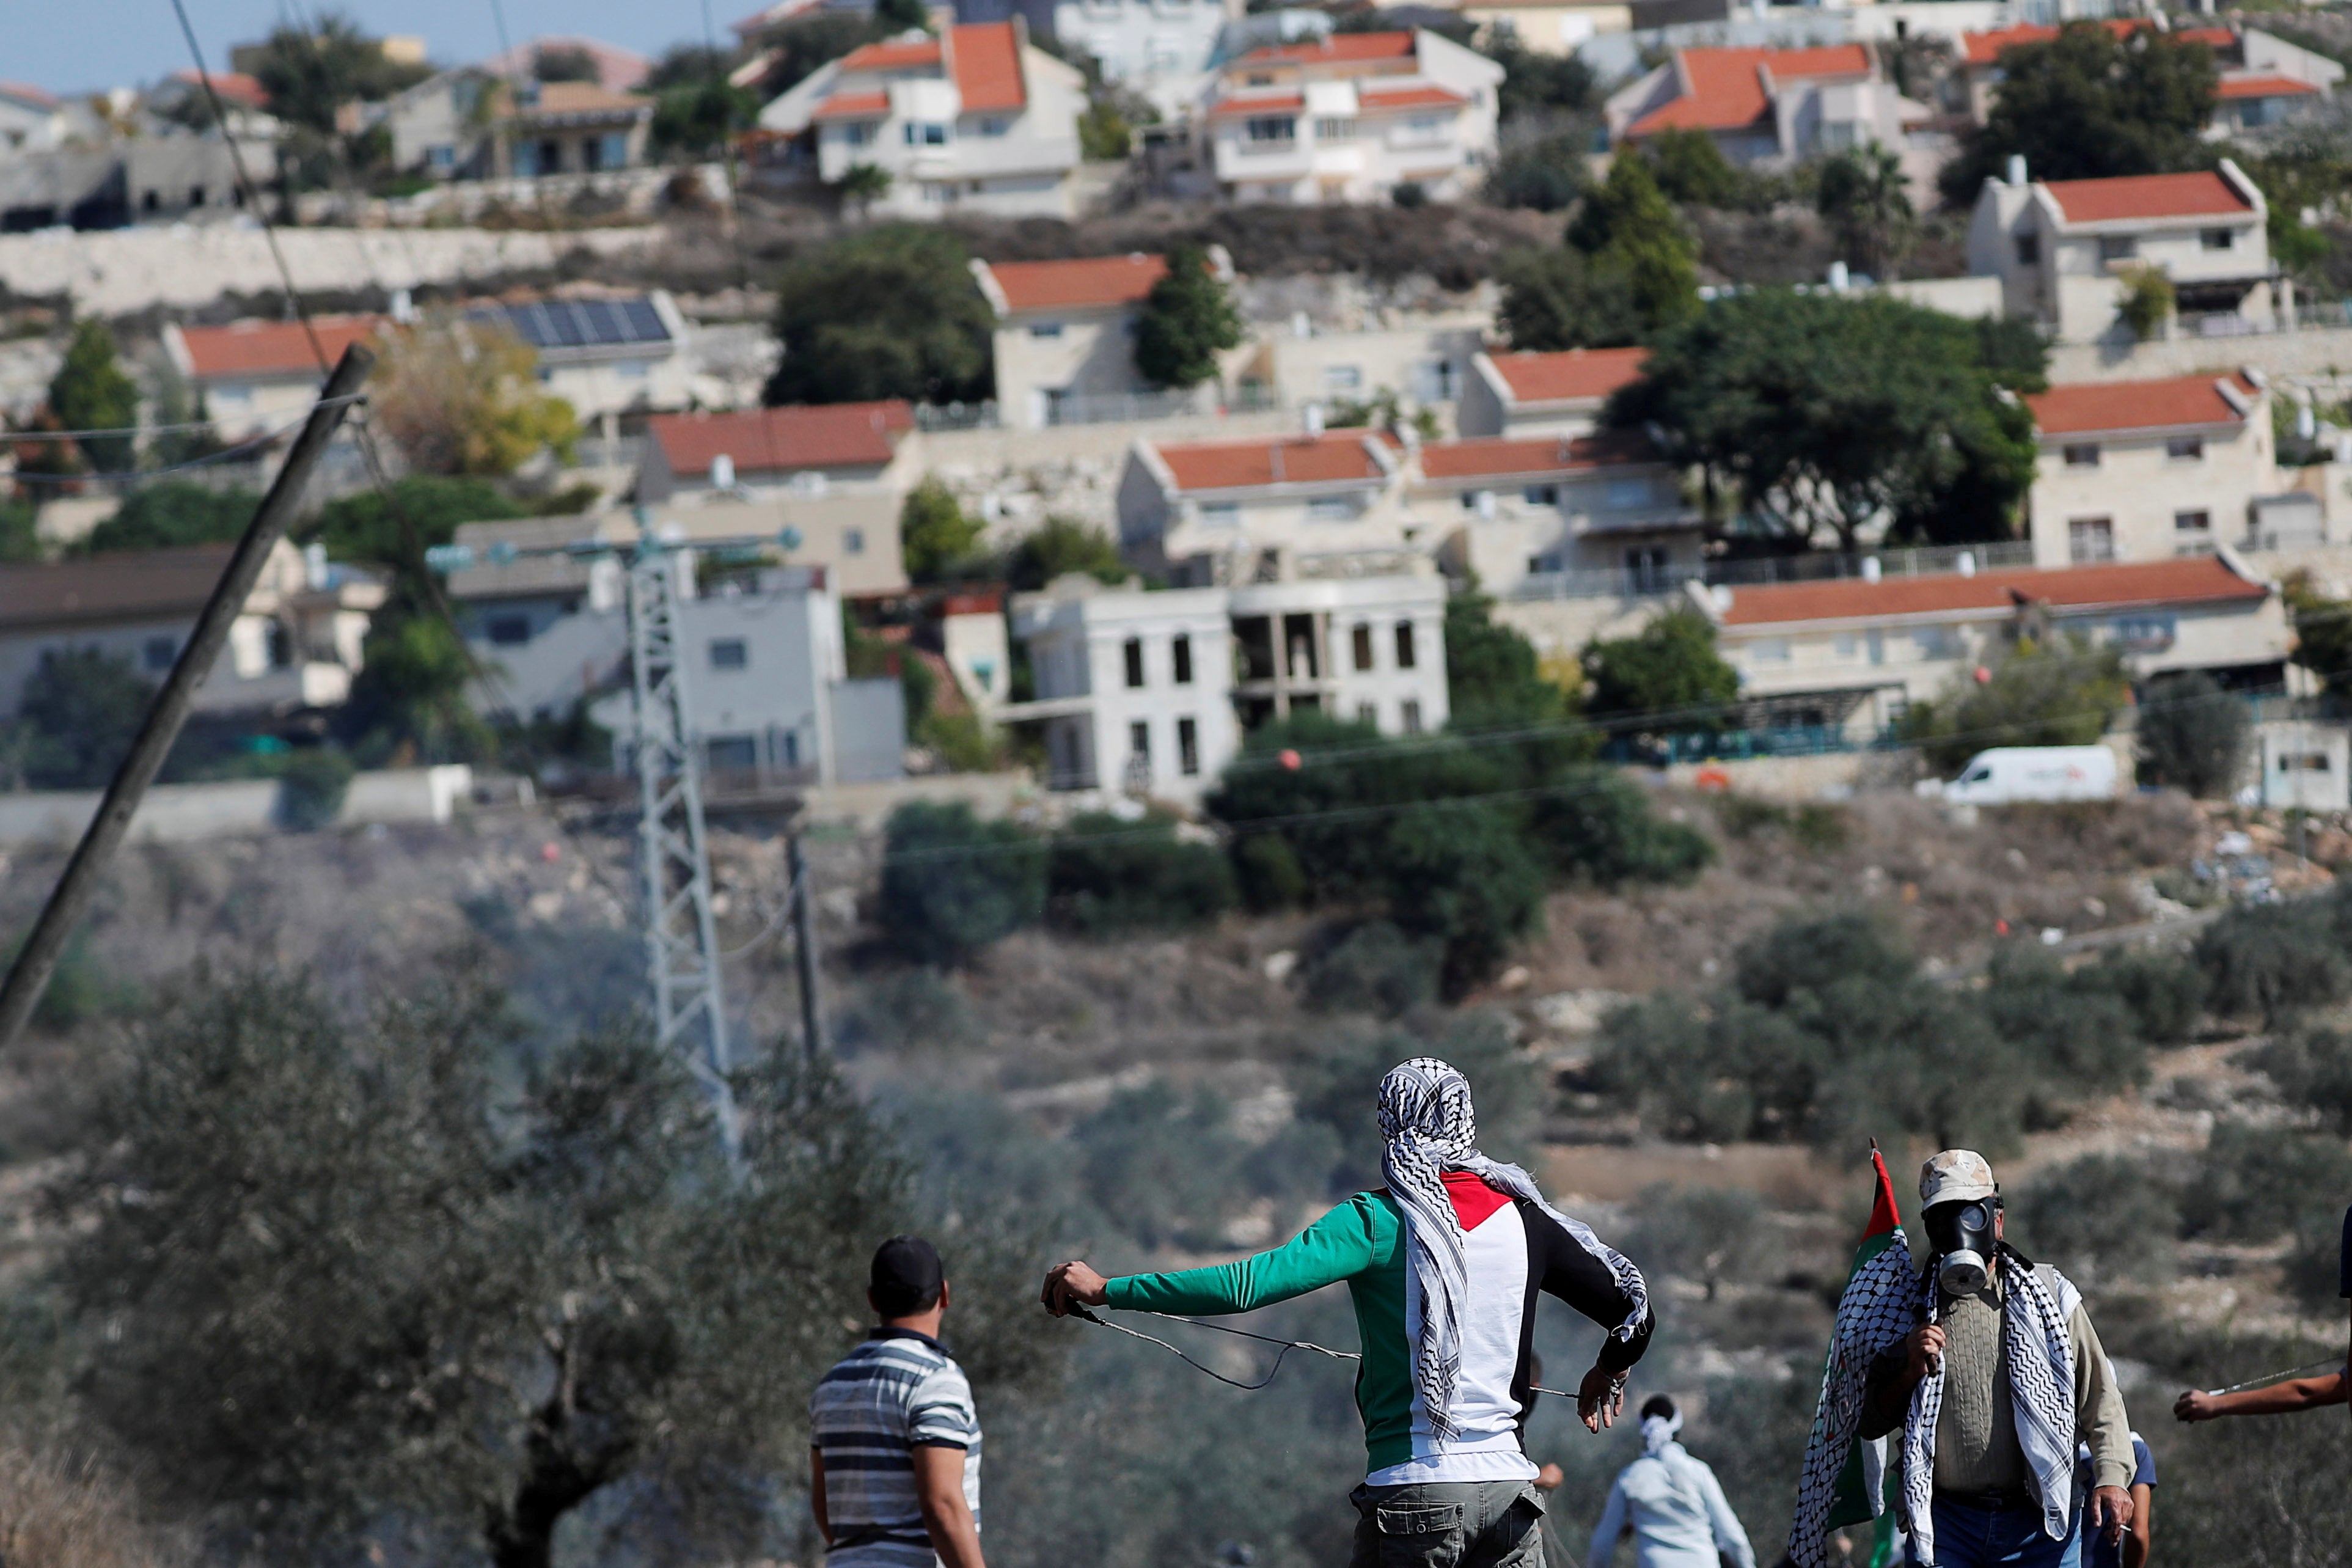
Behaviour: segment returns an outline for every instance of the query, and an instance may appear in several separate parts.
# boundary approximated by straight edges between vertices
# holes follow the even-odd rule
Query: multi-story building
[[[636,481],[635,498],[642,503],[663,503],[719,491],[722,499],[780,489],[804,496],[843,492],[900,496],[920,478],[920,448],[911,406],[901,399],[877,402],[765,408],[734,412],[656,415],[646,421],[646,449]]]
[[[1495,158],[1501,65],[1429,31],[1348,34],[1255,48],[1224,64],[1199,112],[1195,130],[1220,190],[1233,200],[1307,205],[1386,202],[1400,186],[1416,186],[1433,200],[1457,200],[1475,188]]]
[[[648,95],[615,91],[594,82],[549,82],[526,85],[504,121],[501,139],[509,162],[504,173],[521,179],[548,175],[610,174],[642,165],[646,159],[655,103]]]
[[[392,162],[400,172],[446,181],[603,174],[643,166],[646,161],[654,100],[646,95],[588,81],[513,83],[488,68],[467,66],[438,73],[364,110],[367,127],[380,126],[391,141]]]
[[[1036,699],[998,710],[1003,721],[1044,721],[1051,787],[1063,790],[1103,790],[1195,803],[1238,752],[1246,729],[1308,709],[1368,721],[1388,735],[1441,729],[1449,715],[1443,628],[1446,588],[1443,578],[1428,573],[1260,583],[1154,592],[1108,588],[1089,579],[1066,578],[1013,603],[1013,636],[1027,647]]]
[[[1003,216],[1072,217],[1076,212],[1073,175],[1080,161],[1076,121],[1087,104],[1083,74],[1029,43],[1025,23],[1017,17],[1004,22],[950,26],[939,35],[914,33],[864,47],[816,71],[761,110],[757,168],[763,178],[838,184],[856,167],[871,167],[888,176],[887,188],[864,199],[870,211],[908,217],[932,217],[955,209]]]
[[[1004,423],[1021,430],[1106,418],[1132,418],[1192,402],[1189,394],[1164,395],[1140,375],[1134,361],[1136,322],[1144,300],[1167,271],[1165,258],[1158,254],[1136,254],[1054,261],[991,263],[974,259],[971,270],[997,319],[992,342],[996,397]],[[1222,247],[1212,246],[1207,259],[1221,283],[1234,279],[1230,258]]]
[[[1507,29],[1526,49],[1534,53],[1559,56],[1575,56],[1580,46],[1601,34],[1626,32],[1633,26],[1633,8],[1628,0],[1465,0],[1460,14],[1489,36]]]
[[[1130,559],[1187,584],[1245,583],[1288,572],[1284,563],[1379,552],[1412,553],[1419,541],[1402,509],[1402,448],[1364,428],[1318,433],[1311,428],[1301,436],[1169,445],[1139,438],[1130,448],[1117,496],[1121,547]]]
[[[2034,321],[2061,342],[2087,342],[2130,336],[2134,331],[2120,314],[2130,273],[2153,267],[2170,279],[2180,318],[2263,316],[2272,310],[2276,273],[2267,250],[2265,198],[2257,185],[2228,157],[2210,171],[2077,181],[2030,181],[2022,157],[2012,159],[2006,179],[1988,179],[1979,197],[1969,231],[1968,250],[1970,272],[2001,279],[2006,313]]]
[[[1999,661],[2020,637],[2076,637],[2121,649],[2135,680],[2170,671],[2200,669],[2233,687],[2271,689],[2283,684],[2293,638],[2278,592],[2225,550],[2216,554],[2155,562],[1736,587],[1689,585],[1690,602],[1715,624],[1719,651],[1738,673],[1745,721],[1752,727],[1829,729],[1863,742],[1885,732],[1912,702],[1937,696],[1977,668]]]
[[[1531,578],[1558,574],[1622,573],[1632,592],[1656,592],[1677,578],[1699,574],[1705,520],[1683,497],[1679,472],[1656,456],[1646,436],[1635,430],[1582,436],[1483,438],[1423,446],[1412,461],[1407,479],[1407,514],[1421,523],[1420,538],[1438,540],[1437,555],[1451,576],[1474,578],[1490,591],[1511,592]]]
[[[217,327],[165,324],[162,334],[164,350],[175,369],[204,398],[208,414],[221,436],[232,440],[263,430],[276,430],[301,418],[315,399],[324,376],[318,360],[321,351],[331,365],[352,343],[373,341],[392,328],[390,317],[367,314],[314,316],[310,322],[318,344],[299,323],[249,319]]]
[[[1610,395],[1638,378],[1648,350],[1636,347],[1607,350],[1477,353],[1472,360],[1472,375],[1465,382],[1457,411],[1457,425],[1462,437],[1578,436],[1594,430]]]
[[[2058,385],[2025,398],[2034,418],[2041,453],[2028,506],[2036,565],[2159,560],[2261,541],[2266,513],[2275,509],[2299,512],[2311,498],[2281,494],[2266,384],[2250,370],[2232,374]]]
[[[1667,61],[1610,97],[1603,110],[1612,143],[1635,142],[1666,130],[1701,131],[1713,137],[1728,160],[1738,164],[1776,168],[1874,142],[1903,154],[1906,173],[1915,183],[1933,175],[1941,143],[1912,145],[1911,129],[1927,125],[1936,117],[1932,108],[1906,98],[1885,79],[1869,45],[1847,43],[1802,48],[1738,47],[1675,48]]]

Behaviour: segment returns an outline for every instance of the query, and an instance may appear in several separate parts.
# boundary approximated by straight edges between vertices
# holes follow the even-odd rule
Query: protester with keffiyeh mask
[[[1608,1568],[1620,1536],[1630,1528],[1635,1538],[1637,1568],[1716,1568],[1727,1558],[1734,1568],[1756,1568],[1751,1545],[1710,1467],[1688,1453],[1676,1439],[1684,1422],[1671,1398],[1654,1394],[1641,1408],[1643,1454],[1618,1476],[1590,1544],[1586,1568]]]
[[[1250,1311],[1335,1283],[1349,1287],[1363,1354],[1355,1392],[1366,1431],[1369,1473],[1352,1498],[1360,1512],[1353,1568],[1405,1568],[1424,1563],[1455,1568],[1541,1568],[1541,1497],[1524,1447],[1523,1427],[1535,1398],[1530,1369],[1536,1291],[1552,1294],[1609,1330],[1579,1392],[1579,1413],[1591,1431],[1614,1423],[1627,1372],[1645,1350],[1652,1326],[1643,1280],[1632,1263],[1546,1201],[1528,1173],[1479,1152],[1468,1080],[1445,1062],[1423,1057],[1391,1070],[1377,1099],[1387,1185],[1338,1205],[1284,1246],[1228,1266],[1107,1279],[1080,1261],[1062,1264],[1047,1276],[1044,1303],[1058,1316],[1076,1303],[1199,1316]]]

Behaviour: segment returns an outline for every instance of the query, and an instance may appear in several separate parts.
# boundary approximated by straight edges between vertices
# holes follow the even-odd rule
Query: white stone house
[[[812,497],[841,492],[902,497],[921,477],[921,447],[911,406],[901,399],[877,402],[656,415],[646,420],[646,447],[635,486],[635,500],[655,504],[701,499],[724,500],[779,492]]]
[[[2269,392],[2258,374],[2244,372],[2151,380],[2062,384],[2024,399],[2034,417],[2041,453],[2028,506],[2035,563],[2045,567],[2107,561],[2154,561],[2258,542],[2281,525],[2263,521],[2273,510],[2301,511],[2311,498],[2283,494],[2271,424]]]
[[[1719,651],[1738,674],[1745,721],[1753,728],[1828,728],[1865,742],[1896,721],[1911,702],[1933,697],[1976,667],[2000,660],[2021,633],[2040,638],[2076,636],[2121,649],[2135,680],[2170,671],[2200,669],[2234,687],[2272,688],[2283,684],[2293,637],[2276,589],[2224,552],[2163,561],[1871,580],[1864,578],[1745,587],[1688,585],[1689,603],[1714,622]]]
[[[1473,192],[1496,157],[1500,65],[1430,31],[1348,34],[1255,48],[1223,65],[1198,112],[1195,129],[1221,192],[1234,201],[1320,205],[1386,202],[1401,185],[1418,185],[1432,200],[1454,201]]]
[[[1121,549],[1131,561],[1188,584],[1252,582],[1323,559],[1425,553],[1427,549],[1402,507],[1403,456],[1398,445],[1361,428],[1245,440],[1175,444],[1139,439],[1131,446],[1117,494]]]
[[[1026,646],[1035,679],[1036,700],[999,710],[1005,721],[1044,721],[1052,788],[1107,790],[1195,805],[1240,750],[1243,733],[1260,723],[1309,709],[1364,721],[1392,736],[1439,729],[1449,718],[1443,632],[1445,581],[1427,572],[1146,592],[1067,578],[1013,602],[1013,636]]]
[[[1932,108],[1904,97],[1885,77],[1869,45],[1856,42],[1797,48],[1748,47],[1675,48],[1667,61],[1611,96],[1603,109],[1612,144],[1638,142],[1669,129],[1706,132],[1734,164],[1777,168],[1875,142],[1902,155],[1906,175],[1916,184],[1930,181],[1948,150],[1939,138],[1912,133],[1936,118]]]
[[[691,329],[666,289],[632,295],[509,300],[467,308],[467,319],[512,334],[535,352],[537,377],[547,391],[565,400],[584,423],[613,416],[686,408],[693,400],[693,370],[685,348]]]
[[[1299,408],[1317,404],[1332,412],[1347,405],[1366,406],[1392,393],[1403,408],[1440,408],[1458,399],[1491,323],[1491,315],[1482,311],[1432,311],[1389,325],[1346,331],[1300,330],[1300,322],[1262,332],[1237,357],[1234,373],[1239,393],[1254,393],[1278,406]]]
[[[61,103],[55,96],[36,86],[16,82],[0,82],[0,156],[17,152],[45,150],[58,145],[66,138],[68,121]]]
[[[2223,157],[2213,171],[2077,181],[2029,181],[2022,159],[2013,160],[2009,179],[1988,179],[1972,215],[1967,245],[1970,272],[2001,279],[2006,313],[2035,321],[2061,342],[2091,342],[2132,332],[2119,314],[2127,273],[2151,266],[2168,275],[2175,290],[2182,327],[2203,329],[2202,318],[2263,317],[2272,311],[2276,271],[2268,254],[2264,195],[2233,161]]]
[[[991,341],[997,401],[1004,424],[1022,430],[1097,419],[1138,417],[1141,403],[1160,391],[1141,377],[1134,363],[1136,324],[1143,301],[1168,269],[1163,256],[1134,252],[1122,256],[1034,262],[971,262],[973,276],[997,319]],[[1222,247],[1210,247],[1207,259],[1221,284],[1234,279],[1230,258]]]
[[[1081,50],[1100,63],[1104,79],[1140,95],[1168,120],[1181,119],[1196,100],[1202,77],[1210,69],[1226,24],[1244,14],[1241,0],[1061,0],[1052,7],[1054,37],[1066,46]]]
[[[181,376],[204,395],[206,410],[219,433],[231,441],[261,430],[277,430],[299,420],[313,402],[325,377],[318,361],[320,349],[331,366],[351,343],[370,342],[392,329],[391,318],[374,315],[322,315],[310,318],[320,343],[317,349],[300,323],[250,320],[215,327],[165,324],[162,335],[165,353]]]
[[[915,34],[866,46],[816,71],[761,110],[759,126],[767,138],[758,162],[763,178],[837,184],[855,166],[872,166],[890,175],[889,187],[869,204],[872,213],[920,219],[963,209],[997,216],[1072,217],[1076,213],[1073,176],[1080,161],[1076,121],[1088,104],[1082,73],[1030,44],[1023,20],[1010,21],[950,26],[940,35]]]
[[[1462,437],[1580,436],[1595,429],[1610,395],[1638,378],[1648,350],[1636,347],[1624,349],[1479,353],[1472,359],[1472,374],[1465,383],[1457,409],[1457,426]]]
[[[1679,577],[1696,576],[1702,564],[1705,520],[1683,497],[1680,473],[1658,457],[1640,432],[1606,432],[1588,436],[1482,438],[1422,446],[1412,460],[1406,482],[1408,513],[1423,525],[1420,537],[1440,541],[1437,554],[1451,576],[1471,576],[1488,591],[1509,594],[1533,578],[1559,574],[1622,573],[1632,591],[1654,593]]]

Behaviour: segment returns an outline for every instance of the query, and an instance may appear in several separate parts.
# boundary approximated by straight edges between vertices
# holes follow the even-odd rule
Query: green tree
[[[467,698],[475,668],[466,647],[446,622],[433,614],[395,612],[377,618],[364,645],[364,665],[352,682],[349,700],[335,714],[335,732],[363,763],[373,766],[481,761],[496,753],[496,738]]]
[[[1496,323],[1515,351],[1554,352],[1567,349],[1623,347],[1641,341],[1641,322],[1629,274],[1612,262],[1597,261],[1570,247],[1527,248],[1507,251],[1496,266],[1502,294]]]
[[[1505,148],[1485,184],[1485,200],[1496,206],[1553,212],[1572,206],[1590,186],[1584,156],[1589,139],[1571,133],[1543,136]],[[1548,254],[1541,251],[1514,254]]]
[[[896,808],[887,822],[880,892],[880,924],[894,945],[909,957],[941,966],[961,963],[989,944],[1038,921],[1045,911],[1045,847],[1013,822],[978,820],[968,805],[912,802]]]
[[[2177,292],[2168,273],[2155,265],[2144,265],[2130,268],[2123,275],[2124,293],[2116,311],[2139,341],[2146,342],[2158,337],[2177,309]]]
[[[2192,955],[2206,978],[2206,1005],[2218,1017],[2259,1020],[2272,1028],[2303,1012],[2335,1004],[2352,992],[2352,960],[2347,960],[2344,907],[2331,900],[2251,906],[2231,910],[2199,936]]]
[[[1892,279],[1914,240],[1916,221],[1898,155],[1874,141],[1866,146],[1843,152],[1825,161],[1819,168],[1815,208],[1840,237],[1849,264],[1881,280]]]
[[[692,43],[680,43],[671,46],[655,61],[638,88],[643,91],[658,95],[675,88],[726,79],[740,61],[736,54],[726,48]]]
[[[135,671],[127,658],[92,647],[44,651],[22,689],[15,724],[24,781],[36,789],[90,789],[105,786],[128,751],[152,699],[155,688]]]
[[[1049,515],[1040,526],[1018,540],[1008,553],[1005,570],[1007,582],[1017,592],[1034,592],[1044,588],[1057,577],[1071,573],[1083,573],[1110,585],[1123,583],[1132,574],[1120,557],[1117,544],[1105,533],[1069,518]]]
[[[760,105],[751,93],[730,83],[723,73],[714,79],[677,84],[659,92],[649,131],[650,146],[656,156],[701,161],[723,155],[737,133],[755,122]]]
[[[862,218],[869,212],[872,205],[887,195],[893,183],[893,176],[888,171],[877,164],[862,162],[850,165],[834,186],[835,195],[845,206],[851,208]]]
[[[1777,1260],[1773,1230],[1763,1202],[1745,1188],[1702,1186],[1677,1188],[1660,1185],[1644,1190],[1636,1200],[1634,1226],[1626,1241],[1649,1268],[1703,1286],[1706,1300],[1714,1301],[1724,1280],[1744,1283]]]
[[[337,110],[350,101],[381,101],[432,75],[430,65],[395,61],[385,56],[380,40],[368,36],[348,16],[330,12],[319,14],[310,27],[279,26],[245,60],[242,49],[239,68],[253,74],[268,95],[271,115],[321,137],[337,132]]]
[[[989,390],[993,318],[968,268],[969,255],[960,237],[935,226],[904,224],[848,235],[787,266],[778,279],[777,333],[783,354],[764,392],[770,405],[900,398],[936,402],[978,399]]]
[[[1242,321],[1224,286],[1200,248],[1188,245],[1172,247],[1166,257],[1166,274],[1157,280],[1147,296],[1137,322],[1133,356],[1138,374],[1157,387],[1190,387],[1217,376],[1219,353],[1234,348],[1242,340]]]
[[[544,450],[568,460],[582,432],[570,403],[541,389],[536,352],[509,330],[463,319],[443,318],[399,332],[388,340],[371,382],[371,417],[395,441],[413,471],[443,476],[505,477]]]
[[[2290,659],[2319,679],[2329,694],[2340,700],[2352,695],[2352,601],[2328,598],[2307,569],[2287,574],[2282,593],[2292,616],[2295,637]]]
[[[43,553],[37,529],[39,506],[30,498],[19,496],[0,500],[0,563],[18,563],[38,561]]]
[[[243,534],[259,503],[258,494],[242,488],[221,489],[183,480],[163,480],[131,491],[117,512],[99,523],[77,548],[87,553],[181,547],[234,541]]]
[[[1655,616],[1631,637],[1590,641],[1581,657],[1586,680],[1585,712],[1601,722],[1657,718],[1673,727],[1696,730],[1715,727],[1738,695],[1738,676],[1717,651],[1713,622],[1696,609],[1681,608]]]
[[[1187,929],[1212,922],[1238,900],[1231,862],[1217,846],[1179,838],[1176,820],[1158,814],[1133,823],[1108,814],[1085,814],[1052,839],[1046,860],[1047,917],[1058,928],[1087,935],[1107,936],[1135,931]]]
[[[1130,155],[1133,130],[1117,104],[1105,97],[1093,101],[1078,118],[1077,127],[1082,156],[1088,161],[1121,161]]]
[[[2050,41],[2011,46],[2000,57],[2000,81],[1983,127],[1969,135],[1938,180],[1945,200],[1953,206],[1972,207],[1987,178],[2002,177],[2010,156],[2022,153],[2034,178],[2064,180],[2145,174],[2200,167],[2210,158],[2201,137],[2213,111],[2218,77],[2211,52],[2200,42],[2176,42],[2166,34],[2143,29],[2119,38],[2099,21],[2070,22]]]
[[[1473,590],[1448,595],[1443,625],[1451,721],[1458,729],[1520,728],[1563,720],[1570,710],[1567,692],[1542,674],[1535,648],[1523,633],[1493,620],[1494,599]]]
[[[1622,155],[1614,160],[1606,184],[1589,194],[1565,232],[1568,245],[1591,258],[1596,266],[1619,269],[1626,279],[1635,313],[1644,333],[1654,333],[1697,312],[1696,273],[1698,245],[1656,183],[1647,158]]]
[[[2037,1172],[2011,1204],[2010,1227],[2017,1242],[2035,1257],[2061,1260],[2071,1275],[2088,1283],[2162,1279],[2170,1275],[2179,1219],[2175,1184],[2165,1169],[2147,1159],[2116,1154],[2092,1154]]]
[[[2252,733],[2252,717],[2244,702],[2226,691],[2203,671],[2190,671],[2152,679],[2137,715],[2137,731],[2143,773],[2147,782],[2181,788],[2194,798],[2218,798],[2231,794],[2239,776]]]
[[[103,320],[90,316],[78,321],[59,368],[47,388],[47,406],[67,430],[127,430],[139,423],[140,394],[136,384],[119,363],[114,335]],[[127,434],[80,437],[78,444],[92,468],[103,472],[121,471],[133,466],[136,437]]]
[[[1919,745],[1929,766],[1947,773],[1957,770],[1980,751],[1996,747],[2087,745],[2096,743],[2128,699],[2128,685],[2117,650],[2063,638],[2045,645],[2022,639],[2007,658],[1986,668],[1982,680],[1972,671],[1961,672],[1937,697],[1911,704],[1898,728],[1902,739]]]
[[[2352,1136],[2352,1036],[2330,1029],[2303,1028],[2276,1037],[2242,1056],[2242,1063],[2269,1078],[2288,1103],[2318,1112],[2339,1135]]]
[[[350,757],[338,748],[328,746],[305,747],[289,758],[279,775],[278,816],[283,826],[300,833],[330,827],[341,813],[355,767]]]
[[[1855,550],[1864,526],[1884,514],[1934,515],[1939,491],[1973,474],[1992,515],[1978,520],[1986,536],[1998,536],[2033,472],[2036,452],[2030,424],[2008,411],[1973,324],[1883,295],[1859,299],[1766,288],[1722,300],[1655,339],[1643,378],[1614,394],[1605,418],[1614,427],[1655,431],[1671,462],[1705,468],[1716,490],[1733,497],[1755,522],[1787,538],[1810,542],[1827,532],[1843,550]]]
[[[1658,188],[1674,203],[1731,210],[1747,205],[1747,181],[1725,156],[1714,135],[1702,130],[1670,127],[1644,139],[1641,151],[1649,159]]]
[[[1596,81],[1591,67],[1574,53],[1556,54],[1529,49],[1510,27],[1491,28],[1483,50],[1506,70],[1496,95],[1499,118],[1507,124],[1532,121],[1552,121],[1563,116],[1586,113],[1594,108]]]
[[[902,505],[899,522],[901,546],[908,575],[919,584],[942,580],[971,561],[986,533],[986,523],[964,511],[952,490],[934,475],[927,475],[908,495]]]

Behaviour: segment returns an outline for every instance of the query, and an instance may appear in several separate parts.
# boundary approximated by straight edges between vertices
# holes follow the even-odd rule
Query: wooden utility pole
[[[312,473],[376,360],[372,351],[353,343],[331,373],[283,465],[230,557],[228,566],[206,602],[89,826],[0,987],[0,1052],[12,1047],[39,1000],[72,931],[83,917],[148,788],[181,731],[197,689],[209,675],[226,646],[231,626],[250,595],[273,548],[285,533]]]

